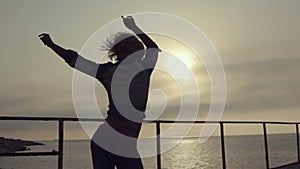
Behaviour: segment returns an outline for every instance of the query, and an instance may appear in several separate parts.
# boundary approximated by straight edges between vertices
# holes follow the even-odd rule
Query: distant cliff
[[[27,146],[38,145],[44,145],[44,144],[32,141],[28,141],[19,139],[12,139],[1,137],[0,138],[0,154],[3,153],[13,153],[17,151],[24,151],[28,150]]]

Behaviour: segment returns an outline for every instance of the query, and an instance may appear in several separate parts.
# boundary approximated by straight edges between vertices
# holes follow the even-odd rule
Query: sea
[[[204,143],[199,143],[199,138],[185,138],[173,148],[161,154],[161,165],[163,169],[222,169],[222,161],[220,137],[216,136],[212,136]],[[225,136],[226,165],[228,169],[262,169],[266,168],[264,142],[262,135],[247,135],[243,136]],[[275,167],[295,162],[297,161],[297,153],[296,134],[273,134],[268,136],[269,159],[270,167]],[[92,169],[92,165],[90,151],[90,140],[66,140],[64,143],[64,158],[63,169]],[[0,157],[0,169],[57,169],[58,156],[33,156],[31,157]],[[54,140],[50,141],[39,141],[45,144],[40,146],[29,146],[31,152],[42,151],[52,151],[53,149],[57,150],[58,142]],[[157,165],[156,160],[156,156],[148,157],[142,159],[145,169],[155,169]],[[167,139],[161,139],[161,146],[167,146],[175,142],[179,142],[177,138],[169,138]],[[151,147],[154,140],[149,140],[145,139],[142,148],[138,147],[140,152],[147,151],[147,142],[149,142],[149,147]]]

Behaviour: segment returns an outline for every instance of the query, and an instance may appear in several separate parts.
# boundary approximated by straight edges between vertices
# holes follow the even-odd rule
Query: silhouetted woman
[[[136,142],[142,125],[142,121],[145,117],[145,112],[147,103],[150,77],[157,60],[159,49],[157,45],[136,25],[133,18],[131,16],[127,17],[122,17],[125,26],[135,34],[125,33],[118,33],[112,39],[107,41],[106,46],[110,59],[116,61],[115,63],[110,62],[103,64],[98,64],[83,58],[74,51],[65,49],[54,43],[51,39],[49,35],[44,33],[40,35],[40,38],[45,45],[49,47],[57,54],[67,62],[70,66],[98,79],[103,85],[107,92],[109,100],[109,106],[108,115],[105,121],[98,129],[94,135],[91,144],[93,164],[94,169],[114,169],[115,165],[119,169],[142,169],[143,167],[137,148]],[[115,153],[116,149],[124,153]]]

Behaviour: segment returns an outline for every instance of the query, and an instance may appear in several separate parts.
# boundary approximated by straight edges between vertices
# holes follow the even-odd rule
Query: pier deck
[[[300,163],[291,163],[293,164],[289,164],[282,166],[274,168],[272,169],[299,169],[300,167]]]

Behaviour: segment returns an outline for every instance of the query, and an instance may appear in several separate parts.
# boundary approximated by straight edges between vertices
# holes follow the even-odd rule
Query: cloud
[[[264,109],[269,111],[281,108],[281,109],[295,107],[299,107],[298,101],[297,101],[300,96],[300,91],[299,89],[300,81],[297,77],[297,72],[300,72],[300,67],[298,66],[300,62],[300,58],[291,51],[281,48],[280,49],[287,52],[277,53],[276,45],[273,52],[264,51],[264,55],[260,55],[261,51],[257,52],[256,58],[260,59],[252,59],[238,63],[234,63],[225,65],[225,69],[228,83],[228,93],[227,110],[237,112],[252,111],[256,111]],[[253,57],[254,53],[246,53],[241,57]],[[286,55],[280,55],[284,53]]]

